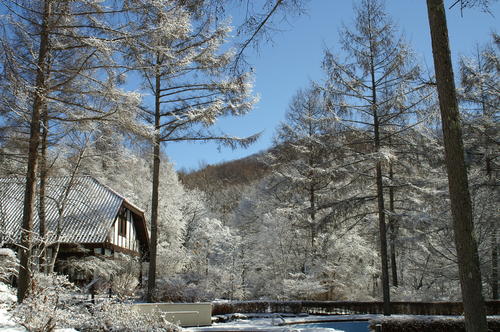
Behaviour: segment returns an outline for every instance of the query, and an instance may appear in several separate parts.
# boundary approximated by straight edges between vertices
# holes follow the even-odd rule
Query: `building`
[[[43,240],[47,245],[47,254],[51,256],[57,243],[60,245],[57,260],[94,255],[112,257],[119,253],[139,257],[146,260],[149,246],[149,236],[145,219],[144,212],[113,190],[90,176],[72,178],[68,177],[52,177],[48,179],[46,189],[46,236]],[[0,243],[6,245],[13,246],[20,241],[25,183],[25,178],[0,178]],[[33,224],[33,233],[34,242],[40,243],[39,231],[40,223],[38,214],[35,210]]]

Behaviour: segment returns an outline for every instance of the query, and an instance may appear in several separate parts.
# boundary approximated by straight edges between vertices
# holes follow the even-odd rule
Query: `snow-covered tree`
[[[377,276],[373,266],[377,256],[370,239],[370,233],[367,229],[368,221],[356,227],[347,223],[340,223],[336,226],[330,225],[327,230],[318,234],[316,239],[317,255],[314,263],[308,253],[310,247],[308,234],[301,221],[302,210],[295,205],[287,206],[281,199],[273,186],[274,181],[272,173],[257,185],[248,189],[234,215],[233,225],[238,229],[242,240],[240,245],[242,273],[244,286],[248,291],[250,297],[265,297],[279,299],[372,299],[373,278]],[[358,264],[361,258],[364,264]]]
[[[144,107],[144,117],[156,130],[152,141],[153,149],[153,176],[151,216],[151,237],[148,288],[148,301],[152,300],[155,285],[158,232],[158,218],[160,147],[163,142],[216,140],[231,147],[247,145],[255,140],[256,136],[244,139],[211,132],[208,127],[214,124],[218,118],[228,115],[244,115],[251,109],[255,99],[251,96],[251,84],[249,74],[228,75],[226,71],[234,53],[230,50],[222,50],[226,38],[230,30],[227,24],[215,21],[210,12],[203,12],[204,2],[162,1],[146,1],[137,0],[135,10],[130,13],[126,24],[133,37],[125,39],[125,57],[132,68],[137,70],[144,80],[146,90],[152,97],[150,104]]]
[[[478,235],[479,251],[486,251],[479,258],[489,258],[481,264],[490,268],[483,272],[489,281],[492,299],[498,299],[498,218],[495,213],[495,203],[498,199],[498,192],[495,188],[498,183],[499,155],[498,141],[500,133],[498,125],[500,105],[498,94],[500,90],[500,81],[499,77],[500,61],[499,51],[500,43],[498,35],[493,34],[493,42],[481,48],[477,45],[475,57],[462,57],[460,61],[460,69],[462,86],[459,91],[462,103],[462,111],[464,118],[464,142],[469,161],[469,177],[475,224]]]
[[[331,107],[343,126],[361,131],[366,147],[364,151],[356,151],[359,160],[364,159],[364,164],[359,163],[359,172],[367,175],[372,174],[374,185],[373,189],[377,198],[377,212],[378,216],[384,307],[384,314],[390,314],[390,302],[386,226],[386,203],[384,197],[384,160],[390,161],[392,153],[388,143],[396,133],[400,133],[409,127],[409,121],[416,121],[415,111],[419,101],[426,98],[426,94],[420,95],[418,86],[413,85],[418,76],[420,70],[411,60],[412,54],[402,37],[397,37],[396,27],[384,10],[382,2],[373,0],[363,0],[355,9],[355,20],[352,27],[344,27],[341,34],[341,42],[347,58],[342,62],[331,51],[326,51],[323,66],[328,76],[326,88],[331,95]]]
[[[299,90],[292,100],[284,121],[277,130],[275,141],[276,148],[269,153],[269,163],[273,170],[275,185],[275,192],[282,197],[283,204],[291,208],[295,206],[298,218],[300,218],[304,228],[308,229],[309,234],[310,252],[314,257],[316,239],[320,230],[320,216],[317,216],[319,207],[327,202],[330,196],[330,189],[334,176],[333,166],[335,165],[332,154],[334,150],[329,139],[334,132],[335,123],[331,117],[320,88],[312,86],[304,90]]]
[[[85,119],[101,119],[105,117],[133,111],[138,101],[137,96],[123,91],[116,87],[117,76],[114,69],[113,51],[116,44],[109,36],[109,32],[115,30],[113,17],[116,13],[105,3],[97,3],[93,1],[82,1],[78,3],[47,0],[34,1],[12,0],[1,1],[3,15],[2,55],[3,69],[6,73],[2,78],[2,107],[11,114],[22,118],[30,132],[26,178],[26,191],[24,204],[21,264],[18,292],[19,301],[22,301],[29,287],[29,254],[32,244],[31,236],[38,162],[38,151],[41,139],[42,123],[48,129],[48,118],[69,122],[76,122]],[[125,122],[136,117],[129,115],[120,118]]]

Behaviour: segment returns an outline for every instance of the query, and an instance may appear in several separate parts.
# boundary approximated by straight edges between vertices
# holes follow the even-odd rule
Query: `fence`
[[[303,313],[319,315],[346,314],[383,314],[383,302],[365,302],[343,301],[238,301],[234,302],[213,302],[212,315],[218,315],[236,313],[291,313],[296,314]],[[391,302],[392,314],[431,315],[462,315],[463,311],[463,306],[461,302]],[[486,301],[487,315],[500,315],[500,301]]]

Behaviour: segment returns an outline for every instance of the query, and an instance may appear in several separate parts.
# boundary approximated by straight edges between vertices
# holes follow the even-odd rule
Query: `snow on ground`
[[[17,299],[17,298],[14,294],[12,289],[7,285],[1,282],[0,283],[0,304],[10,304],[14,303]]]
[[[11,316],[5,308],[1,308],[0,311],[0,331],[5,332],[27,332],[27,330],[23,327],[19,325],[12,320]]]
[[[17,298],[14,294],[14,290],[4,283],[0,282],[0,332],[23,332],[28,331],[23,327],[14,322],[12,318],[7,309],[10,306],[16,302]]]
[[[22,326],[16,323],[12,318],[12,317],[6,308],[0,308],[0,332],[28,332],[28,330]],[[67,328],[63,329],[55,329],[55,332],[78,332],[77,330],[70,328]]]
[[[315,327],[301,328],[297,326],[288,324],[318,323],[320,322],[339,321],[368,320],[381,317],[380,315],[346,315],[324,316],[317,316],[313,315],[307,316],[287,317],[283,318],[278,314],[270,318],[268,313],[265,317],[246,319],[239,319],[225,323],[215,323],[211,326],[207,327],[196,327],[185,329],[183,331],[192,332],[211,332],[234,331],[264,331],[297,332],[343,332],[340,330],[336,330],[332,328],[325,328]]]

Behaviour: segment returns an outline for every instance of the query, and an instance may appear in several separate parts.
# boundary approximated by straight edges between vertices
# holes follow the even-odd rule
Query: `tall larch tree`
[[[457,251],[460,281],[464,306],[465,325],[468,332],[479,331],[487,331],[486,313],[482,290],[481,274],[476,240],[474,236],[471,199],[469,191],[467,173],[464,157],[464,148],[462,138],[462,132],[453,72],[445,9],[443,0],[427,0],[427,6],[435,70],[441,115],[442,127],[445,150],[445,157],[448,176],[455,245]]]
[[[332,148],[327,139],[332,133],[335,123],[329,115],[323,94],[320,87],[310,86],[303,90],[299,90],[293,98],[286,113],[285,120],[278,128],[275,139],[276,148],[269,155],[269,163],[274,170],[275,192],[281,192],[281,197],[287,192],[286,206],[302,211],[302,217],[300,221],[309,233],[308,239],[310,251],[310,260],[307,264],[311,264],[314,259],[317,236],[320,229],[320,219],[318,215],[318,207],[326,202],[329,196],[329,187],[333,179],[331,168],[331,154]]]
[[[364,164],[369,167],[364,174],[373,173],[377,203],[376,209],[378,217],[384,314],[390,314],[390,300],[386,221],[386,204],[384,196],[384,162],[392,158],[389,143],[393,136],[401,133],[409,128],[410,115],[421,100],[425,99],[426,95],[414,98],[420,88],[413,83],[419,75],[419,68],[411,62],[411,52],[402,37],[398,37],[395,26],[384,10],[383,4],[379,1],[371,0],[362,0],[355,9],[355,18],[353,27],[344,27],[341,33],[341,43],[347,59],[342,63],[331,51],[326,51],[323,66],[327,74],[326,90],[331,94],[331,107],[341,125],[353,132],[357,131],[362,135],[365,146],[371,146],[367,151],[358,151],[358,157],[365,160]]]
[[[203,10],[207,3],[194,1],[135,1],[137,10],[129,14],[127,25],[131,34],[135,33],[137,37],[127,39],[125,56],[130,67],[137,70],[143,78],[145,91],[153,97],[144,106],[144,119],[154,127],[155,133],[152,143],[153,149],[153,175],[151,211],[151,237],[147,300],[153,302],[156,279],[156,264],[158,233],[158,210],[161,144],[165,142],[188,141],[205,141],[214,140],[231,147],[246,146],[255,140],[257,136],[248,137],[244,139],[214,132],[209,127],[215,123],[218,118],[229,115],[244,115],[251,109],[255,100],[251,93],[252,84],[248,73],[230,75],[227,70],[231,64],[235,52],[223,46],[230,30],[228,25],[215,19],[210,13]]]
[[[499,73],[500,67],[500,37],[494,33],[492,42],[483,47],[476,46],[476,54],[472,57],[461,57],[460,62],[460,71],[461,81],[460,98],[464,120],[466,153],[470,155],[474,165],[479,168],[478,172],[473,172],[469,180],[472,186],[472,193],[476,201],[473,207],[475,222],[479,223],[479,227],[485,229],[489,239],[482,242],[489,242],[486,246],[489,252],[490,269],[488,276],[492,299],[498,299],[498,227],[499,221],[494,207],[498,199],[496,187],[498,183],[499,156],[500,152],[498,146],[500,132],[498,126],[500,103],[498,96],[500,92],[500,77]]]

